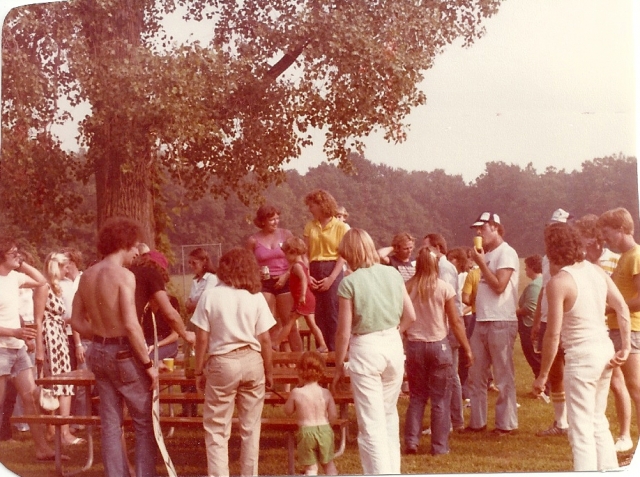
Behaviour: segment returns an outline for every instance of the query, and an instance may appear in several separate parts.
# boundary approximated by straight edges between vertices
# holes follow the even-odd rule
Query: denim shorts
[[[640,331],[631,331],[630,335],[630,339],[631,347],[630,354],[640,354]],[[616,351],[620,350],[622,344],[621,340],[620,329],[609,329],[609,336],[613,343]]]
[[[289,283],[288,279],[285,283],[281,288],[275,288],[275,285],[279,278],[280,277],[273,277],[262,281],[262,293],[269,293],[277,296],[281,294],[290,293]]]
[[[29,357],[26,346],[18,349],[10,348],[0,348],[0,376],[10,375],[13,377],[17,375],[22,371],[26,369],[30,369],[33,365]]]

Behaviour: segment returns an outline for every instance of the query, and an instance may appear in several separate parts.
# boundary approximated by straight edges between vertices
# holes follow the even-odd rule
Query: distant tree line
[[[469,227],[483,210],[499,213],[506,229],[506,239],[522,256],[543,252],[543,229],[554,210],[560,207],[579,217],[587,213],[599,214],[611,208],[622,206],[627,208],[638,222],[638,195],[636,158],[617,155],[584,162],[580,170],[569,172],[550,167],[540,174],[530,164],[525,167],[498,162],[487,163],[483,174],[471,183],[465,183],[461,175],[450,175],[439,169],[432,171],[408,171],[383,165],[376,165],[361,156],[352,157],[356,172],[349,176],[333,165],[324,163],[302,175],[295,171],[288,171],[286,182],[269,188],[265,194],[265,201],[281,209],[281,227],[290,229],[300,235],[310,216],[304,202],[305,195],[316,187],[328,190],[349,213],[349,222],[352,226],[367,229],[378,246],[389,244],[394,234],[404,230],[419,238],[431,232],[443,233],[450,247],[471,244],[472,232]],[[172,192],[168,193],[171,229],[168,234],[172,245],[221,242],[223,250],[243,243],[246,237],[257,230],[252,222],[255,209],[244,206],[234,196],[226,200],[205,198],[187,205],[180,203],[181,192],[173,186],[167,185]]]
[[[636,220],[636,230],[640,230],[639,224],[637,158],[620,155],[594,159],[583,163],[580,170],[569,172],[551,167],[538,173],[530,163],[525,167],[499,162],[487,163],[483,174],[469,184],[459,175],[450,175],[439,169],[432,171],[409,171],[384,165],[376,165],[358,154],[351,158],[356,171],[349,175],[333,164],[324,163],[302,175],[295,171],[287,171],[285,182],[268,187],[262,199],[281,209],[281,226],[299,235],[310,216],[304,202],[305,194],[316,188],[326,189],[349,211],[349,224],[368,230],[378,246],[389,244],[394,234],[401,231],[407,231],[420,239],[429,232],[442,233],[450,246],[470,245],[472,233],[469,226],[483,210],[499,213],[506,229],[506,239],[521,256],[543,252],[543,228],[554,210],[560,207],[579,217],[587,213],[599,214],[609,209],[620,206],[627,208]],[[178,185],[166,180],[156,205],[163,212],[157,214],[156,225],[164,237],[159,247],[176,261],[180,257],[180,245],[221,243],[223,252],[246,241],[246,237],[257,230],[252,222],[257,206],[247,207],[233,194],[225,199],[208,196],[195,201],[188,200],[189,193]],[[95,208],[95,190],[91,183],[73,183],[73,193],[84,197],[75,214],[83,221],[58,224],[65,231],[45,234],[37,240],[21,232],[20,224],[9,223],[4,211],[0,211],[0,226],[18,235],[38,255],[43,256],[52,249],[64,245],[75,246],[84,252],[89,261],[95,257],[96,220],[86,220]],[[35,216],[25,218],[30,230],[43,218]],[[40,231],[50,226],[42,222]]]

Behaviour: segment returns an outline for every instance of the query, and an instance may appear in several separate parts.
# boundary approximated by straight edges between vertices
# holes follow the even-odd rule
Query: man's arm
[[[151,299],[155,304],[163,313],[170,327],[180,335],[184,340],[193,345],[195,342],[195,333],[187,330],[181,316],[176,309],[172,306],[168,295],[165,290],[160,290],[153,294]]]
[[[393,247],[391,246],[386,246],[388,247],[383,247],[377,250],[380,260],[381,263],[387,265],[391,262],[390,261],[389,257],[393,251]]]
[[[127,271],[123,276],[123,283],[118,287],[119,307],[121,314],[122,323],[124,327],[131,347],[136,356],[145,367],[146,372],[152,380],[151,389],[157,384],[158,372],[154,366],[146,367],[151,362],[148,356],[147,348],[142,328],[137,316],[135,304],[135,278],[133,273]],[[75,315],[75,308],[73,312]]]
[[[20,272],[26,275],[28,278],[21,286],[21,288],[36,288],[41,286],[46,285],[47,281],[43,274],[34,267],[23,261],[16,271]]]
[[[621,348],[615,354],[611,361],[611,366],[620,366],[627,361],[630,351],[630,333],[631,329],[630,320],[630,308],[626,302],[615,284],[605,271],[599,268],[600,271],[607,281],[607,304],[615,311],[621,338]],[[634,278],[634,283],[638,283],[636,281],[637,274]]]
[[[93,331],[90,324],[86,308],[81,291],[83,288],[83,276],[80,279],[80,284],[78,290],[75,295],[73,301],[71,323],[72,328],[75,332],[79,333],[81,337],[89,339],[93,338]]]

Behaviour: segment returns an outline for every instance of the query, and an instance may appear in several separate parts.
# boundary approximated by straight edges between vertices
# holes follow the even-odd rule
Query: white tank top
[[[583,261],[570,266],[563,267],[562,270],[570,274],[576,283],[577,291],[576,300],[572,308],[564,313],[561,331],[561,338],[563,347],[568,350],[576,346],[592,343],[596,345],[602,342],[603,337],[607,337],[608,332],[604,316],[606,304],[607,286],[605,279],[599,272],[593,264],[587,261]]]

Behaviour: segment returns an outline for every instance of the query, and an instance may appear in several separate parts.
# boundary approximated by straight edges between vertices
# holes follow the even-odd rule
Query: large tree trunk
[[[131,105],[138,104],[140,92],[131,86],[135,76],[142,73],[138,56],[143,52],[141,37],[144,26],[144,7],[147,0],[118,0],[112,9],[113,14],[89,0],[85,0],[80,11],[83,16],[83,31],[87,40],[90,72],[86,79],[85,87],[92,107],[92,113],[85,123],[85,132],[89,140],[88,157],[93,163],[96,180],[97,206],[97,224],[99,228],[111,216],[125,216],[138,220],[142,225],[145,232],[145,240],[152,248],[155,243],[154,199],[153,191],[156,166],[152,137],[141,110],[130,109]]]

